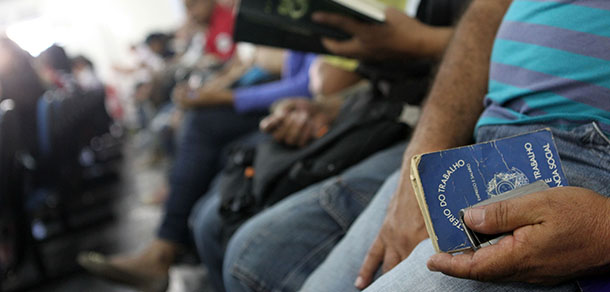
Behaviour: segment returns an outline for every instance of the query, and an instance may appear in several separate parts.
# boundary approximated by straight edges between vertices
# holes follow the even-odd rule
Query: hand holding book
[[[412,57],[432,57],[439,56],[445,48],[451,34],[452,28],[440,28],[428,26],[417,20],[394,8],[387,8],[385,12],[385,23],[365,23],[345,15],[322,12],[315,12],[312,18],[316,22],[342,30],[353,36],[346,40],[340,40],[327,37],[322,39],[323,45],[331,52],[338,55],[360,59],[380,59]]]
[[[431,270],[457,277],[488,281],[512,281],[542,284],[555,284],[589,274],[607,273],[610,265],[610,256],[607,251],[610,250],[610,219],[607,215],[610,211],[610,200],[588,189],[572,187],[560,187],[547,190],[522,197],[468,210],[464,216],[466,224],[475,231],[486,234],[513,232],[494,245],[482,248],[477,251],[454,255],[443,253],[437,254],[430,258],[428,266]]]

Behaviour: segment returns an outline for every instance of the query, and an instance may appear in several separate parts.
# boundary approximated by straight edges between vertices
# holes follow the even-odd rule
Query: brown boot
[[[177,250],[176,244],[161,240],[155,240],[141,253],[132,257],[118,256],[109,258],[97,253],[89,252],[80,254],[77,260],[79,264],[92,274],[103,279],[129,286],[141,291],[148,292],[165,292],[169,284],[169,269],[175,257]]]

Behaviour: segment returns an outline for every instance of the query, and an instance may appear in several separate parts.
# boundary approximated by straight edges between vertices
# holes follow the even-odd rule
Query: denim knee
[[[224,287],[222,277],[222,266],[224,255],[224,249],[222,245],[222,237],[221,233],[222,227],[222,220],[218,211],[220,200],[220,196],[216,193],[211,195],[211,199],[201,199],[193,210],[192,219],[192,231],[197,251],[203,265],[207,267],[208,271],[208,278],[216,291],[224,291]]]

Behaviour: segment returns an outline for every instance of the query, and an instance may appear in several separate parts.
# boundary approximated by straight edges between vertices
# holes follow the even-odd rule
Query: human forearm
[[[424,108],[422,115],[405,156],[405,164],[410,163],[410,157],[423,151],[433,151],[467,144],[471,140],[474,127],[483,109],[483,100],[487,90],[490,59],[494,38],[503,16],[512,0],[499,0],[495,1],[479,0],[474,2],[461,21],[439,71]]]
[[[384,273],[392,268],[408,256],[416,245],[428,236],[411,184],[410,173],[410,160],[412,155],[465,144],[471,139],[475,123],[482,110],[482,101],[486,92],[488,69],[491,49],[496,32],[510,0],[476,0],[464,16],[456,31],[432,89],[420,120],[405,155],[398,188],[389,205],[386,217],[379,233],[367,255],[355,284],[361,289],[369,285],[381,262]]]
[[[417,57],[440,59],[448,46],[454,32],[454,28],[450,27],[441,27],[423,26],[418,43],[419,50],[413,53],[410,46],[401,46],[399,51],[403,54],[411,54]]]
[[[309,83],[309,77],[306,71],[303,74],[273,82],[249,87],[236,89],[234,92],[234,103],[235,109],[239,112],[246,112],[256,110],[262,110],[266,109],[275,102],[282,99],[292,97],[311,97],[311,93],[308,87]]]
[[[224,105],[228,105],[233,103],[234,98],[233,91],[225,89],[213,90],[202,88],[197,91],[198,96],[191,98],[186,98],[182,100],[183,105],[187,107],[202,107]]]
[[[417,209],[417,204],[412,194],[410,182],[410,160],[413,155],[464,145],[471,141],[475,124],[483,109],[483,99],[487,90],[489,61],[496,32],[509,5],[511,0],[494,1],[478,0],[473,2],[470,8],[465,14],[456,31],[426,103],[420,120],[404,156],[401,181],[398,194],[405,198],[396,198],[401,209],[410,205],[411,210]]]

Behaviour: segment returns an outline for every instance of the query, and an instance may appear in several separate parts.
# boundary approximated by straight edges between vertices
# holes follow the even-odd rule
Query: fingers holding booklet
[[[313,21],[340,29],[352,35],[349,39],[338,39],[330,37],[324,37],[321,42],[330,52],[339,55],[368,60],[397,59],[408,57],[439,57],[444,50],[452,32],[452,28],[445,28],[429,26],[393,7],[385,9],[385,22],[381,24],[371,23],[365,23],[344,15],[324,12],[317,12],[313,14]]]
[[[489,234],[511,232],[497,243],[480,249],[476,251],[453,255],[446,253],[440,253],[431,257],[428,262],[429,269],[453,276],[484,281],[511,281],[550,285],[560,283],[591,272],[603,273],[605,268],[599,264],[608,261],[607,251],[610,245],[607,241],[609,221],[606,215],[610,210],[610,205],[608,199],[588,189],[572,187],[552,188],[521,197],[467,210],[464,217],[466,225],[475,231]],[[591,267],[597,267],[595,271],[591,271]]]
[[[482,281],[523,282],[552,285],[593,272],[608,272],[608,267],[603,264],[610,260],[607,251],[610,247],[607,237],[610,232],[610,219],[606,217],[610,209],[610,200],[595,192],[584,188],[569,187],[550,131],[546,129],[526,134],[469,146],[420,155],[413,157],[411,167],[413,187],[430,237],[437,253],[428,260],[428,268],[451,276]]]
[[[497,200],[505,193],[541,180],[550,187],[567,186],[567,180],[564,174],[552,135],[549,129],[545,129],[526,134],[473,145],[414,156],[411,162],[411,178],[414,191],[430,237],[437,252],[458,252],[473,248],[459,215],[460,210],[468,208],[488,199]]]

